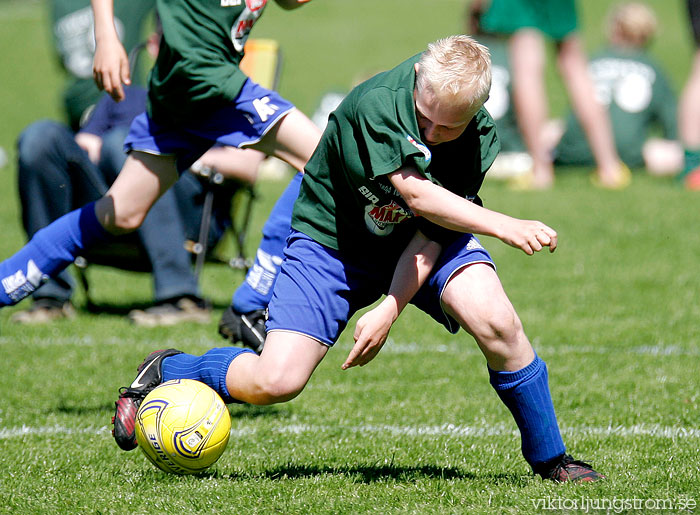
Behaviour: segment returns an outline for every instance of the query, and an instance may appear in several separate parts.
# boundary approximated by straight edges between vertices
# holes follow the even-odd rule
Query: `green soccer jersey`
[[[606,49],[593,57],[590,62],[589,69],[595,85],[598,99],[608,107],[617,150],[622,160],[630,167],[640,167],[644,165],[642,151],[643,145],[653,129],[659,129],[666,139],[677,139],[676,98],[664,73],[644,52],[614,49]],[[567,119],[565,132],[555,151],[555,163],[563,165],[592,166],[595,162],[583,130],[574,115],[570,114]]]
[[[386,176],[402,167],[413,167],[428,179],[466,198],[475,199],[486,173],[500,149],[493,120],[485,109],[481,109],[458,139],[430,147],[421,142],[414,104],[415,64],[419,59],[418,55],[356,87],[330,116],[328,125],[315,152],[307,165],[299,197],[295,205],[292,226],[325,246],[349,253],[370,252],[379,256],[399,256],[418,227],[430,237],[444,234],[437,226],[415,217]]]
[[[156,63],[152,71],[149,86],[149,107],[151,116],[161,123],[175,122],[183,125],[193,118],[200,118],[235,99],[247,78],[238,66],[243,55],[243,48],[252,27],[265,8],[267,0],[157,0],[157,7],[162,23],[164,36]]]
[[[482,29],[486,32],[495,34],[508,35],[524,28],[535,28],[557,41],[561,41],[577,30],[578,22],[575,0],[491,0],[489,7],[482,17],[481,22]]]
[[[89,107],[94,105],[102,94],[95,85],[92,71],[95,46],[94,35],[94,19],[89,0],[52,0],[50,10],[54,44],[62,65],[69,74],[70,78],[63,94],[64,105],[69,124],[76,130]],[[114,22],[119,38],[128,53],[145,39],[144,26],[149,14],[155,8],[155,0],[114,0]],[[134,82],[139,84],[139,77],[135,77]]]

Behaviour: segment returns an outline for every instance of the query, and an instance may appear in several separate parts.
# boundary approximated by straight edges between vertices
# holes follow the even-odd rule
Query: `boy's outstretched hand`
[[[557,248],[558,238],[556,231],[543,223],[538,221],[528,220],[522,220],[509,217],[509,223],[503,228],[498,237],[506,243],[516,248],[523,250],[526,254],[531,255],[542,250],[545,246],[549,247],[550,252],[554,252]]]
[[[341,368],[345,370],[358,365],[362,366],[368,363],[378,354],[386,340],[392,325],[398,316],[398,311],[394,297],[388,296],[377,306],[363,315],[357,322],[353,337],[356,342]]]

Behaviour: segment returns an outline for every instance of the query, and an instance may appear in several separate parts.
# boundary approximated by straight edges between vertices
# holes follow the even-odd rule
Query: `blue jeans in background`
[[[118,128],[104,134],[100,161],[97,166],[89,160],[87,153],[78,146],[70,129],[57,122],[45,120],[33,123],[24,130],[18,140],[18,181],[23,223],[28,238],[61,216],[103,196],[120,171],[126,156],[121,148],[128,128]],[[175,195],[170,189],[154,205],[137,233],[148,256],[153,272],[155,302],[189,295],[199,296],[198,286],[192,271],[190,254],[184,249],[185,231]],[[34,298],[51,298],[63,301],[70,299],[74,285],[71,275],[65,270],[32,293]]]

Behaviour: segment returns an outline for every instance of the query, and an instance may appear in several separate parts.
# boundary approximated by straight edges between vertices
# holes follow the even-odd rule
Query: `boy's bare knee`
[[[140,213],[135,214],[123,215],[117,215],[115,218],[115,223],[114,227],[116,233],[120,234],[125,233],[132,232],[138,229],[142,224],[145,218],[145,216]]]
[[[303,381],[298,381],[291,377],[287,377],[283,374],[277,374],[273,375],[269,374],[258,378],[258,382],[259,394],[268,401],[269,404],[284,402],[291,400],[300,394],[306,383]]]
[[[490,319],[479,327],[480,334],[474,335],[487,346],[490,342],[494,342],[500,345],[508,346],[519,340],[518,336],[522,333],[522,327],[517,318],[508,320],[496,319]]]
[[[145,218],[145,213],[140,213],[136,212],[126,213],[119,212],[115,207],[114,200],[111,196],[106,196],[98,200],[95,206],[96,216],[103,227],[110,233],[116,235],[132,232],[139,228]]]

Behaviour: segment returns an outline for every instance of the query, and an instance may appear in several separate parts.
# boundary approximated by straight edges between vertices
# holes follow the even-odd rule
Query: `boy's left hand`
[[[344,370],[358,365],[363,366],[370,362],[378,353],[381,349],[387,338],[392,325],[398,315],[395,306],[390,299],[386,299],[376,307],[363,315],[357,322],[354,334],[355,344],[341,368]]]

